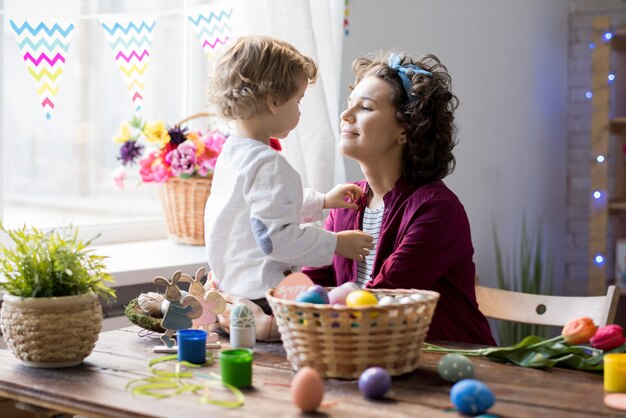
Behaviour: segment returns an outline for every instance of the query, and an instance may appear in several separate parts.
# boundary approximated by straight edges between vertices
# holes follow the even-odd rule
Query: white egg
[[[410,295],[410,298],[416,301],[423,301],[427,299],[427,296],[423,294],[419,293],[415,294]]]
[[[396,299],[392,296],[384,296],[379,300],[378,304],[382,306],[396,304]]]
[[[170,302],[166,299],[162,301],[160,305],[160,310],[162,315],[165,315],[170,305]]]

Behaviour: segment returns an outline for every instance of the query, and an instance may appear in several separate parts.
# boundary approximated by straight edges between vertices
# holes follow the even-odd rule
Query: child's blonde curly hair
[[[250,36],[241,38],[229,48],[216,66],[215,75],[209,79],[208,89],[209,103],[215,105],[219,113],[226,118],[242,120],[249,119],[263,108],[268,98],[278,105],[283,104],[297,93],[299,80],[305,79],[311,84],[315,82],[318,72],[317,66],[311,58],[302,54],[290,44],[281,40],[265,36]]]

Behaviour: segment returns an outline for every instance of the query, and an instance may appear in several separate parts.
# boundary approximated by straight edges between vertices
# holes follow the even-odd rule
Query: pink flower
[[[139,161],[140,169],[139,173],[144,182],[151,182],[164,183],[168,178],[172,176],[169,166],[165,164],[164,160],[160,151],[154,151],[145,158]]]
[[[603,350],[610,350],[622,345],[622,344],[626,343],[626,339],[623,334],[623,328],[619,325],[607,325],[598,329],[593,337],[589,341],[592,347]]]
[[[202,140],[206,147],[206,154],[210,154],[210,156],[216,156],[222,151],[224,143],[229,137],[218,130],[215,130],[208,132],[206,136],[202,138]]]
[[[112,177],[116,185],[119,189],[123,189],[124,187],[124,183],[127,173],[125,167],[121,166],[113,170],[112,175]]]
[[[180,176],[186,174],[192,176],[195,170],[196,158],[196,148],[192,141],[186,141],[178,146],[177,148],[167,153],[165,157],[165,161],[170,164],[171,171],[174,176]]]

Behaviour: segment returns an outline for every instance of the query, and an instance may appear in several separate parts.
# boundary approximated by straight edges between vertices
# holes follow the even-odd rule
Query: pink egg
[[[343,284],[330,290],[328,294],[330,304],[335,304],[346,305],[346,298],[348,294],[354,290],[360,289],[356,283],[351,282],[347,282]]]

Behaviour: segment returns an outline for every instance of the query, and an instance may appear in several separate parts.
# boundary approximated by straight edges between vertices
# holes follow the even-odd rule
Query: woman
[[[373,236],[375,246],[368,256],[356,261],[335,255],[332,266],[304,270],[316,283],[333,287],[349,280],[367,288],[410,288],[434,290],[441,295],[426,339],[495,345],[487,320],[478,309],[475,294],[475,269],[469,222],[463,206],[453,192],[441,180],[454,170],[455,159],[452,153],[455,143],[454,111],[458,105],[458,99],[451,91],[451,77],[435,55],[424,55],[414,62],[410,57],[387,53],[358,59],[354,61],[355,84],[348,100],[348,107],[341,115],[341,130],[340,152],[360,164],[366,180],[356,183],[365,191],[358,202],[359,210],[332,209],[325,222],[325,229],[336,232],[361,228]]]

